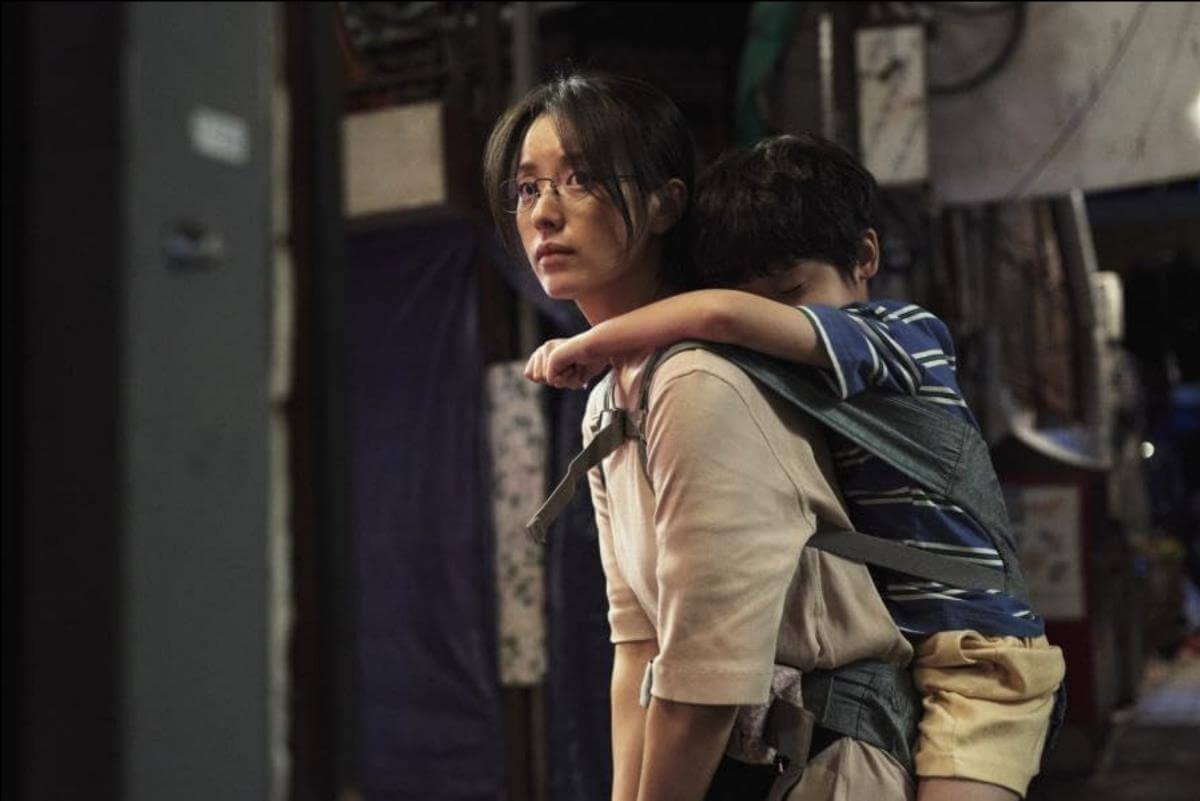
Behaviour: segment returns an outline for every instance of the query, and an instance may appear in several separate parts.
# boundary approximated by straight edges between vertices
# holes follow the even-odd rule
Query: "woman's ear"
[[[877,234],[874,229],[868,228],[860,241],[858,251],[856,264],[854,270],[856,283],[864,282],[874,277],[878,273],[880,257],[880,248]]]
[[[686,206],[688,190],[683,181],[677,178],[672,178],[650,197],[648,210],[649,214],[648,228],[651,233],[658,235],[665,233],[673,227],[680,219]]]

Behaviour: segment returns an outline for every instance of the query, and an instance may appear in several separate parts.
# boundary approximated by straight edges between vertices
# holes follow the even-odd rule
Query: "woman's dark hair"
[[[544,114],[553,117],[564,148],[582,162],[577,168],[589,172],[620,213],[631,245],[640,234],[634,220],[646,221],[646,199],[675,177],[686,185],[688,201],[680,213],[685,218],[695,175],[695,146],[689,127],[674,102],[660,90],[640,80],[601,73],[565,73],[534,89],[502,115],[489,137],[484,158],[484,181],[491,211],[505,245],[514,256],[521,252],[514,216],[505,211],[501,183],[515,176],[524,138],[533,121]],[[675,284],[687,252],[682,225],[677,224],[664,236],[664,278]],[[634,182],[637,191],[632,193],[633,208],[621,186],[622,180]]]
[[[860,243],[868,228],[874,228],[878,188],[875,179],[857,160],[839,146],[812,134],[778,136],[763,140],[749,150],[727,153],[714,162],[699,179],[689,224],[692,232],[692,272],[684,287],[733,287],[759,276],[769,276],[801,260],[819,260],[831,264],[849,279],[859,258]]]

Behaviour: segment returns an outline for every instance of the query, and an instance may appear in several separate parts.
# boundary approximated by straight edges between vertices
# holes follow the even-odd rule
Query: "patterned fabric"
[[[726,755],[750,764],[773,764],[778,752],[766,742],[767,720],[771,705],[778,699],[799,707],[803,707],[802,672],[791,666],[775,664],[769,700],[763,704],[740,706],[726,751]]]
[[[933,314],[917,306],[896,301],[878,300],[839,308],[815,305],[798,307],[810,318],[834,365],[823,372],[833,392],[843,399],[867,391],[906,394],[936,405],[972,426],[978,426],[958,388],[953,344],[946,325]],[[991,567],[1002,567],[1001,557],[988,535],[965,512],[947,499],[915,486],[909,478],[841,435],[830,431],[828,442],[847,510],[856,529],[941,555]],[[1035,637],[1044,633],[1043,622],[1026,604],[1003,592],[965,589],[872,568],[880,593],[900,630],[921,635],[942,631],[973,629],[987,634]]]
[[[491,510],[496,540],[496,569],[499,627],[499,671],[502,686],[527,686],[541,683],[547,674],[544,548],[533,543],[525,532],[525,525],[533,515],[546,492],[547,435],[541,404],[541,388],[522,377],[524,362],[510,362],[489,366],[486,377],[487,404],[492,477]]]

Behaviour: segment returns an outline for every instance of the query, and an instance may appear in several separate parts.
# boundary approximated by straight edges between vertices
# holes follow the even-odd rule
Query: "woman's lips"
[[[570,254],[565,252],[560,252],[556,253],[552,253],[541,256],[538,260],[538,266],[544,270],[554,270],[565,265]]]
[[[551,269],[562,266],[566,262],[568,257],[573,254],[573,250],[564,246],[552,243],[546,243],[539,246],[535,252],[535,261],[540,268]]]

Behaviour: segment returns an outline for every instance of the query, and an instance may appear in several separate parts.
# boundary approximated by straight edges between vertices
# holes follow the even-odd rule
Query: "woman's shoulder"
[[[719,425],[733,425],[735,421],[750,423],[766,431],[778,432],[798,425],[796,418],[803,416],[799,409],[780,399],[753,379],[739,366],[717,352],[700,347],[675,353],[657,365],[651,378],[648,406],[648,413],[664,412],[673,417],[687,417],[698,416],[720,421]]]
[[[639,375],[634,381],[634,389],[628,397],[620,397],[621,393],[615,393],[610,402],[611,383],[616,377],[611,370],[598,378],[590,388],[583,423],[585,442],[594,434],[602,411],[610,404],[630,410],[639,405],[642,382],[649,380],[649,391],[645,399],[648,408],[654,412],[682,405],[687,409],[695,410],[700,406],[710,407],[715,404],[728,404],[756,392],[753,381],[738,367],[713,351],[700,347],[677,352],[653,362],[647,374],[645,365],[638,369]]]
[[[583,422],[584,439],[585,443],[590,440],[598,425],[601,411],[605,408],[609,385],[612,379],[612,370],[610,369],[596,378],[589,389]]]
[[[650,397],[651,401],[668,385],[680,381],[685,381],[698,387],[710,385],[714,387],[727,386],[738,395],[748,391],[757,391],[754,383],[742,369],[717,352],[701,347],[695,347],[672,354],[658,363],[651,377]],[[718,379],[713,382],[705,379]]]
[[[699,348],[677,353],[661,363],[653,374],[644,429],[651,453],[656,446],[705,452],[730,448],[761,457],[763,471],[778,464],[796,485],[806,473],[802,466],[812,463],[814,443],[822,440],[820,426],[800,409],[753,379],[740,367],[717,352]]]

